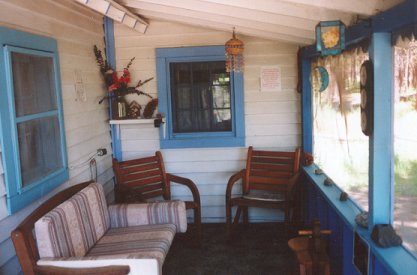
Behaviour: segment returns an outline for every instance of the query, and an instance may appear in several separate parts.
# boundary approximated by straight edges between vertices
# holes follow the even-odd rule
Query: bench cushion
[[[69,199],[52,210],[35,223],[35,234],[40,258],[49,257],[77,257],[84,256],[104,234],[110,228],[110,220],[103,189],[101,185],[97,183],[92,183]]]
[[[186,232],[187,228],[187,220],[185,203],[182,201],[165,201],[161,202],[154,202],[139,204],[118,204],[109,206],[109,211],[111,222],[111,228],[134,226],[150,224],[174,224],[176,227],[176,232]]]
[[[86,255],[87,259],[118,259],[122,258],[129,259],[142,259],[151,258],[156,259],[161,268],[173,240],[176,230],[176,226],[172,224],[158,224],[156,225],[146,225],[117,228],[113,228],[108,231]]]

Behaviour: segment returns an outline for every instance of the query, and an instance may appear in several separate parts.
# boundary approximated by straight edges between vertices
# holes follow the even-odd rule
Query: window
[[[1,128],[3,160],[7,193],[7,202],[9,213],[14,213],[40,197],[68,179],[68,175],[61,99],[57,45],[55,40],[4,28],[0,28],[0,41],[3,48],[0,54],[0,78],[1,82],[0,101]]]
[[[394,94],[394,181],[395,185],[394,226],[403,239],[403,243],[417,258],[417,150],[417,129],[416,125],[417,117],[417,41],[400,41],[394,48],[395,62],[395,76],[394,81],[395,85]]]
[[[157,49],[157,67],[158,85],[159,111],[166,116],[166,125],[161,130],[161,148],[210,147],[233,146],[244,146],[243,77],[241,73],[227,73],[225,69],[224,46],[205,47],[171,48]]]
[[[369,146],[368,137],[363,134],[361,130],[360,108],[359,69],[364,60],[368,59],[368,54],[356,49],[357,50],[346,51],[342,54],[337,56],[330,56],[318,59],[312,62],[313,117],[313,141],[315,161],[338,186],[347,192],[364,209],[368,209],[368,156]],[[317,66],[323,66],[329,73],[329,84],[326,90],[320,92],[321,88],[317,72]]]

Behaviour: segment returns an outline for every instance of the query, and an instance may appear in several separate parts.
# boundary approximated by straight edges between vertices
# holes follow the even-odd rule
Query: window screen
[[[231,122],[232,118],[231,105],[230,80],[229,73],[226,73],[224,62],[218,61],[211,62],[194,62],[170,63],[171,92],[173,116],[173,133],[180,133],[203,132],[214,132],[231,131],[232,127]]]

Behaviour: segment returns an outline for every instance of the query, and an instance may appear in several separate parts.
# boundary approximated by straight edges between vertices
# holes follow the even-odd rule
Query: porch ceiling
[[[304,45],[313,43],[315,26],[320,21],[339,19],[347,25],[354,23],[359,18],[366,18],[398,4],[405,0],[273,0],[161,0],[94,0],[98,1],[115,1],[140,18],[144,18],[178,22],[185,24],[205,27],[230,32],[234,26],[238,34],[283,41]]]

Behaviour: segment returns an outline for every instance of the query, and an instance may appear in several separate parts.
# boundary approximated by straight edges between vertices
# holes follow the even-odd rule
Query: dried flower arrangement
[[[98,49],[96,45],[94,47],[94,52],[97,63],[99,65],[101,74],[102,74],[109,94],[100,99],[99,104],[101,104],[104,100],[108,99],[112,101],[124,101],[124,96],[130,94],[144,95],[150,98],[150,101],[146,105],[143,113],[143,117],[147,118],[151,118],[158,105],[158,99],[155,99],[149,94],[137,89],[154,78],[152,77],[144,81],[140,80],[136,86],[129,86],[131,79],[129,68],[132,64],[135,58],[134,56],[123,70],[122,76],[118,77],[116,71],[108,64],[107,60],[103,59],[102,51]],[[126,112],[129,114],[130,112]]]

